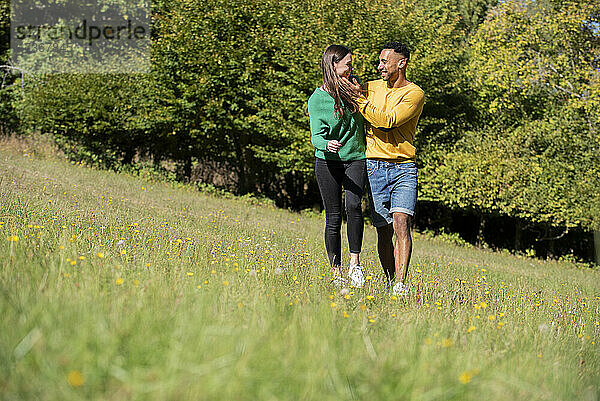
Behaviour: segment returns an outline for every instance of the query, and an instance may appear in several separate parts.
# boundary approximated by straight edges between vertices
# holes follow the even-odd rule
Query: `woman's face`
[[[337,63],[334,63],[334,67],[336,72],[338,76],[347,78],[349,77],[352,70],[352,55],[353,54],[349,53]]]

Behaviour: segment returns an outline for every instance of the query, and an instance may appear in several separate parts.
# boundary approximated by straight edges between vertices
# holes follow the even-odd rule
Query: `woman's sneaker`
[[[361,288],[364,286],[365,280],[361,265],[354,265],[356,266],[351,266],[349,270],[348,275],[350,279],[350,286],[356,288]]]
[[[331,284],[337,287],[342,287],[344,286],[346,281],[343,277],[338,275],[334,275],[331,281]]]
[[[404,297],[408,294],[408,290],[407,288],[403,282],[398,282],[393,286],[392,291],[392,295],[398,297]]]

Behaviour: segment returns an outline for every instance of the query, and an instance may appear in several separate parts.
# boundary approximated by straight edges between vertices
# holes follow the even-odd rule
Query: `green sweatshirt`
[[[333,97],[327,92],[320,88],[317,88],[308,100],[308,111],[310,119],[311,141],[315,149],[315,156],[322,159],[331,160],[347,161],[360,160],[365,158],[365,142],[364,121],[360,112],[352,114],[348,108],[344,105],[344,113],[340,120],[335,114],[335,103]],[[336,153],[329,152],[326,147],[329,140],[336,140],[342,145],[339,151]]]

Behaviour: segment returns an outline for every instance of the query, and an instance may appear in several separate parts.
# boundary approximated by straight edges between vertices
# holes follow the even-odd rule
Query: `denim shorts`
[[[374,159],[367,159],[366,165],[370,189],[369,194],[371,205],[373,226],[377,227],[381,227],[391,223],[393,219],[393,213],[400,212],[413,216],[415,209],[417,198],[417,188],[418,184],[417,175],[417,168],[415,162],[396,163]]]

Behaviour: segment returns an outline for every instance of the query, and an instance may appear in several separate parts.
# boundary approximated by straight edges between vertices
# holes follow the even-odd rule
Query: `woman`
[[[348,79],[352,70],[352,55],[349,48],[339,45],[331,45],[325,50],[321,62],[323,74],[323,85],[315,90],[308,102],[308,110],[310,119],[311,141],[315,149],[316,162],[315,173],[325,209],[326,219],[324,238],[327,254],[334,273],[333,283],[342,286],[345,282],[340,270],[341,260],[342,189],[342,185],[345,190],[345,205],[347,217],[347,233],[350,255],[350,265],[348,275],[353,287],[363,287],[364,277],[359,261],[364,227],[361,204],[366,182],[365,139],[363,120],[349,86],[342,79]]]

